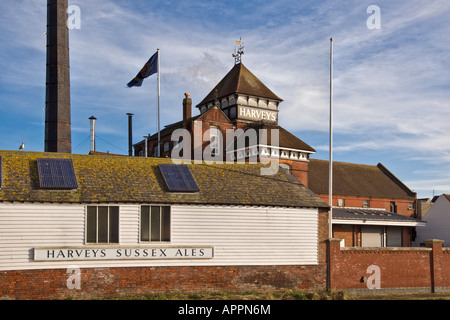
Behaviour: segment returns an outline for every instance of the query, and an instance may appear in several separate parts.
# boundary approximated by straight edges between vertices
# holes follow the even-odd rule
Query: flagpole
[[[332,200],[333,184],[333,129],[333,38],[330,38],[330,113],[329,126],[330,124],[329,133],[329,144],[330,142],[329,149],[329,203],[330,207],[329,218],[329,237],[332,238],[332,212],[333,204]]]
[[[157,79],[157,86],[158,104],[158,157],[161,157],[161,153],[160,140],[161,140],[160,133],[160,56],[159,51],[160,49],[158,47],[157,51],[158,55],[158,65],[157,70],[158,68]]]

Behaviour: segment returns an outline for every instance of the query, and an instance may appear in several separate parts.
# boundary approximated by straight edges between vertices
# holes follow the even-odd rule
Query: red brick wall
[[[369,290],[367,283],[374,272],[367,269],[374,265],[380,267],[380,289],[409,288],[410,290],[428,288],[431,292],[442,290],[450,290],[450,250],[442,249],[442,242],[438,241],[434,241],[426,244],[428,248],[387,249],[387,248],[374,249],[348,248],[341,249],[339,246],[339,239],[331,239],[329,243],[330,269],[330,288],[335,289],[362,289]]]
[[[70,275],[66,269],[0,272],[0,299],[54,299],[77,298],[87,299],[125,296],[134,297],[155,293],[186,292],[192,293],[210,291],[228,292],[239,291],[262,291],[282,289],[316,289],[321,290],[325,289],[326,265],[322,263],[318,266],[232,266],[202,267],[153,267],[131,268],[93,268],[80,270],[80,289],[69,289],[66,284]]]

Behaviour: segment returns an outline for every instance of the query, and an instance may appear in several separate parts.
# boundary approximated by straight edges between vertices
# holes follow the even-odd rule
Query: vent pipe
[[[91,152],[95,152],[96,151],[95,142],[95,124],[96,118],[93,116],[92,116],[88,119],[90,119],[90,150]]]
[[[129,147],[129,156],[132,156],[132,118],[133,114],[131,113],[127,113],[128,117],[128,125]]]

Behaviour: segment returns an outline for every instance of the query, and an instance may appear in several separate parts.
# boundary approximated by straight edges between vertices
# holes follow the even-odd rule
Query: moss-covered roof
[[[51,153],[8,151],[0,151],[2,180],[0,191],[0,201],[7,202],[91,203],[150,203],[173,204],[245,205],[260,206],[311,207],[327,207],[327,204],[291,176],[281,171],[271,176],[260,175],[262,164],[189,164],[188,166],[201,191],[194,193],[170,193],[157,166],[161,163],[172,163],[171,159],[132,157],[116,157],[104,155],[82,155]],[[72,190],[47,190],[40,188],[37,164],[37,158],[55,158],[72,159],[79,188]]]

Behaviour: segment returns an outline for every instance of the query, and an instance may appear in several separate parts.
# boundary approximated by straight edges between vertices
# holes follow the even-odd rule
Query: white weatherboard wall
[[[13,270],[63,268],[74,266],[82,268],[95,267],[154,266],[243,265],[318,265],[318,209],[293,209],[268,207],[184,206],[171,206],[171,243],[143,243],[139,241],[140,205],[120,205],[120,228],[119,233],[120,243],[112,245],[85,245],[85,205],[25,204],[0,204],[0,271]],[[34,248],[62,248],[62,247],[85,248],[129,248],[202,247],[214,247],[214,255],[213,259],[109,260],[46,261],[34,261]]]

